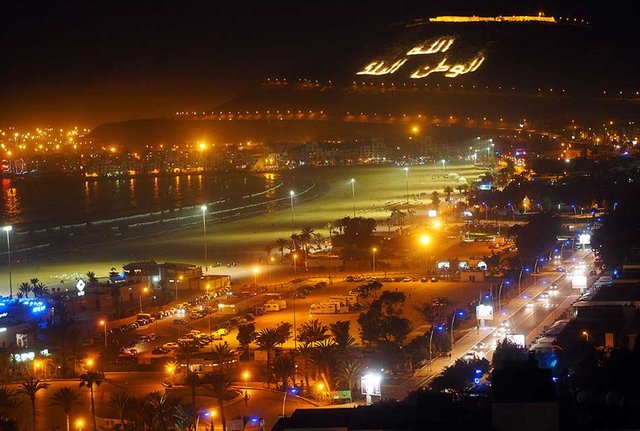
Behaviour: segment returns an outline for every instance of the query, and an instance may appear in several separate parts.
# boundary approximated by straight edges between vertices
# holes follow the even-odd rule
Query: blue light
[[[251,417],[250,421],[254,424],[258,423],[259,419],[260,418],[255,417]]]
[[[474,383],[476,384],[480,384],[480,378],[474,378]]]
[[[552,377],[552,379],[556,384],[559,380],[559,378],[557,377]]]
[[[291,395],[297,395],[299,391],[299,390],[298,386],[292,386],[291,388],[290,386],[288,390]]]
[[[489,294],[485,294],[484,297],[485,299],[489,299],[490,297],[490,295]]]
[[[504,284],[509,285],[510,285],[511,281],[510,280],[506,280],[505,279]]]
[[[464,311],[459,311],[458,310],[457,315],[462,317],[465,314]]]
[[[435,328],[438,332],[442,332],[445,328],[444,325],[440,324],[441,325],[437,325]]]
[[[476,369],[475,372],[476,375],[478,375],[482,374],[482,370],[480,369]]]
[[[557,358],[555,358],[549,362],[549,366],[553,368],[554,367],[556,366],[558,362]]]

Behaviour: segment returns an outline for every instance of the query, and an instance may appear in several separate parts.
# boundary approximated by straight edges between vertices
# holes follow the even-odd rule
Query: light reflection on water
[[[248,174],[220,175],[197,174],[184,176],[135,177],[137,178],[103,180],[93,179],[18,180],[5,178],[1,180],[0,222],[14,224],[33,222],[46,225],[67,224],[139,213],[170,209],[242,196],[258,192],[277,183],[276,177],[256,176]],[[269,197],[273,196],[275,192],[270,192]]]

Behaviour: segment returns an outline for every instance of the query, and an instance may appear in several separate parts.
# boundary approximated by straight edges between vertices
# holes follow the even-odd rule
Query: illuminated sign
[[[455,40],[454,38],[440,38],[428,45],[427,41],[423,44],[414,47],[405,54],[407,55],[423,55],[432,54],[440,52],[444,53],[450,48]]]
[[[362,395],[381,396],[381,376],[377,374],[367,374],[361,377],[361,391]]]
[[[493,320],[493,305],[479,304],[476,308],[476,318],[480,320]]]
[[[572,288],[577,289],[585,289],[587,286],[587,277],[588,276],[584,275],[574,274],[571,280],[572,282]]]
[[[78,296],[84,296],[85,294],[84,287],[85,289],[86,283],[81,279],[79,279],[76,284],[76,287],[78,291]]]
[[[580,234],[578,238],[580,246],[581,245],[589,245],[590,243],[591,235],[589,234]]]
[[[372,75],[377,76],[395,73],[408,59],[401,59],[389,65],[384,61],[374,61],[370,63],[362,70],[356,73],[358,75]]]
[[[515,344],[516,345],[521,348],[525,348],[526,346],[525,335],[523,334],[507,334],[505,338],[511,343]]]
[[[485,57],[480,56],[465,64],[457,64],[453,65],[447,64],[447,58],[442,59],[434,68],[432,65],[426,65],[415,71],[410,77],[414,79],[422,79],[434,73],[444,73],[444,76],[450,78],[454,78],[458,76],[476,71],[484,61]]]
[[[479,185],[479,189],[482,190],[491,190],[491,184],[483,183]]]
[[[441,262],[437,262],[437,268],[441,270],[448,270],[450,267],[450,262],[448,261],[439,261]]]

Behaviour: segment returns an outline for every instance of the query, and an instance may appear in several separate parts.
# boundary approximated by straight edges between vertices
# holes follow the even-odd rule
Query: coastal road
[[[406,388],[410,390],[419,388],[427,385],[431,379],[441,373],[445,367],[452,365],[458,359],[464,357],[467,352],[474,352],[480,357],[486,357],[490,360],[497,341],[503,338],[495,336],[500,322],[508,320],[511,324],[511,334],[525,334],[527,346],[539,335],[543,332],[544,326],[550,326],[553,322],[577,297],[577,290],[572,289],[571,282],[564,273],[550,272],[543,272],[537,276],[537,281],[518,296],[503,306],[501,311],[496,310],[493,321],[485,327],[469,333],[456,342],[451,352],[452,358],[440,357],[433,360],[431,365],[427,364],[416,372],[405,384]],[[590,252],[578,251],[571,257],[563,262],[563,266],[570,270],[581,262],[585,262],[585,272],[588,273],[593,267],[593,257]],[[547,301],[540,295],[549,291],[549,286],[554,282],[559,286],[555,293],[550,293]],[[487,347],[475,351],[474,347],[482,342]]]

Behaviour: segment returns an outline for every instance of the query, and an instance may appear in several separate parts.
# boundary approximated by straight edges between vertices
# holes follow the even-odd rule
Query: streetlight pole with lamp
[[[107,322],[104,318],[99,321],[99,325],[103,327],[104,333],[104,347],[107,348]]]
[[[291,216],[291,231],[293,235],[294,233],[294,201],[295,193],[292,189],[289,193],[290,195]]]
[[[444,329],[444,326],[440,324],[436,326],[432,326],[429,341],[429,371],[432,371],[432,341],[433,335],[436,329],[439,333],[440,332]]]
[[[294,270],[294,274],[298,273],[297,272],[297,257],[298,257],[297,253],[295,253],[293,254]]]
[[[408,208],[409,202],[409,183],[408,179],[409,167],[405,167],[404,169],[405,173],[406,185],[406,204]]]
[[[428,276],[429,272],[429,253],[428,246],[431,241],[431,237],[425,234],[420,237],[420,241],[423,246],[424,246],[425,250],[425,267],[426,273]]]
[[[374,273],[376,270],[376,255],[377,249],[378,248],[374,247],[372,249],[372,269]]]
[[[206,273],[208,269],[208,254],[206,226],[206,220],[207,206],[203,204],[200,208],[202,212],[203,222],[203,231],[204,253],[204,261],[205,265],[204,266],[205,270],[204,272]]]
[[[140,313],[144,312],[143,311],[142,300],[142,294],[147,292],[149,288],[145,287],[140,291],[139,296],[139,301]]]
[[[445,171],[446,173],[446,169],[445,165],[446,163],[445,159],[442,159],[441,161],[444,173]]]
[[[356,217],[356,213],[355,194],[355,180],[356,179],[352,178],[350,180],[352,190],[352,194],[353,212],[353,216],[354,218]]]
[[[13,227],[10,225],[6,225],[1,229],[6,233],[7,243],[8,265],[9,284],[10,294],[10,298],[11,300],[13,296],[12,289],[12,283],[11,260],[10,237],[10,232],[12,231]]]
[[[464,311],[462,310],[458,310],[453,313],[451,324],[451,345],[453,349],[454,341],[455,343],[454,336],[454,324],[456,317],[456,316],[463,317],[464,315]]]

